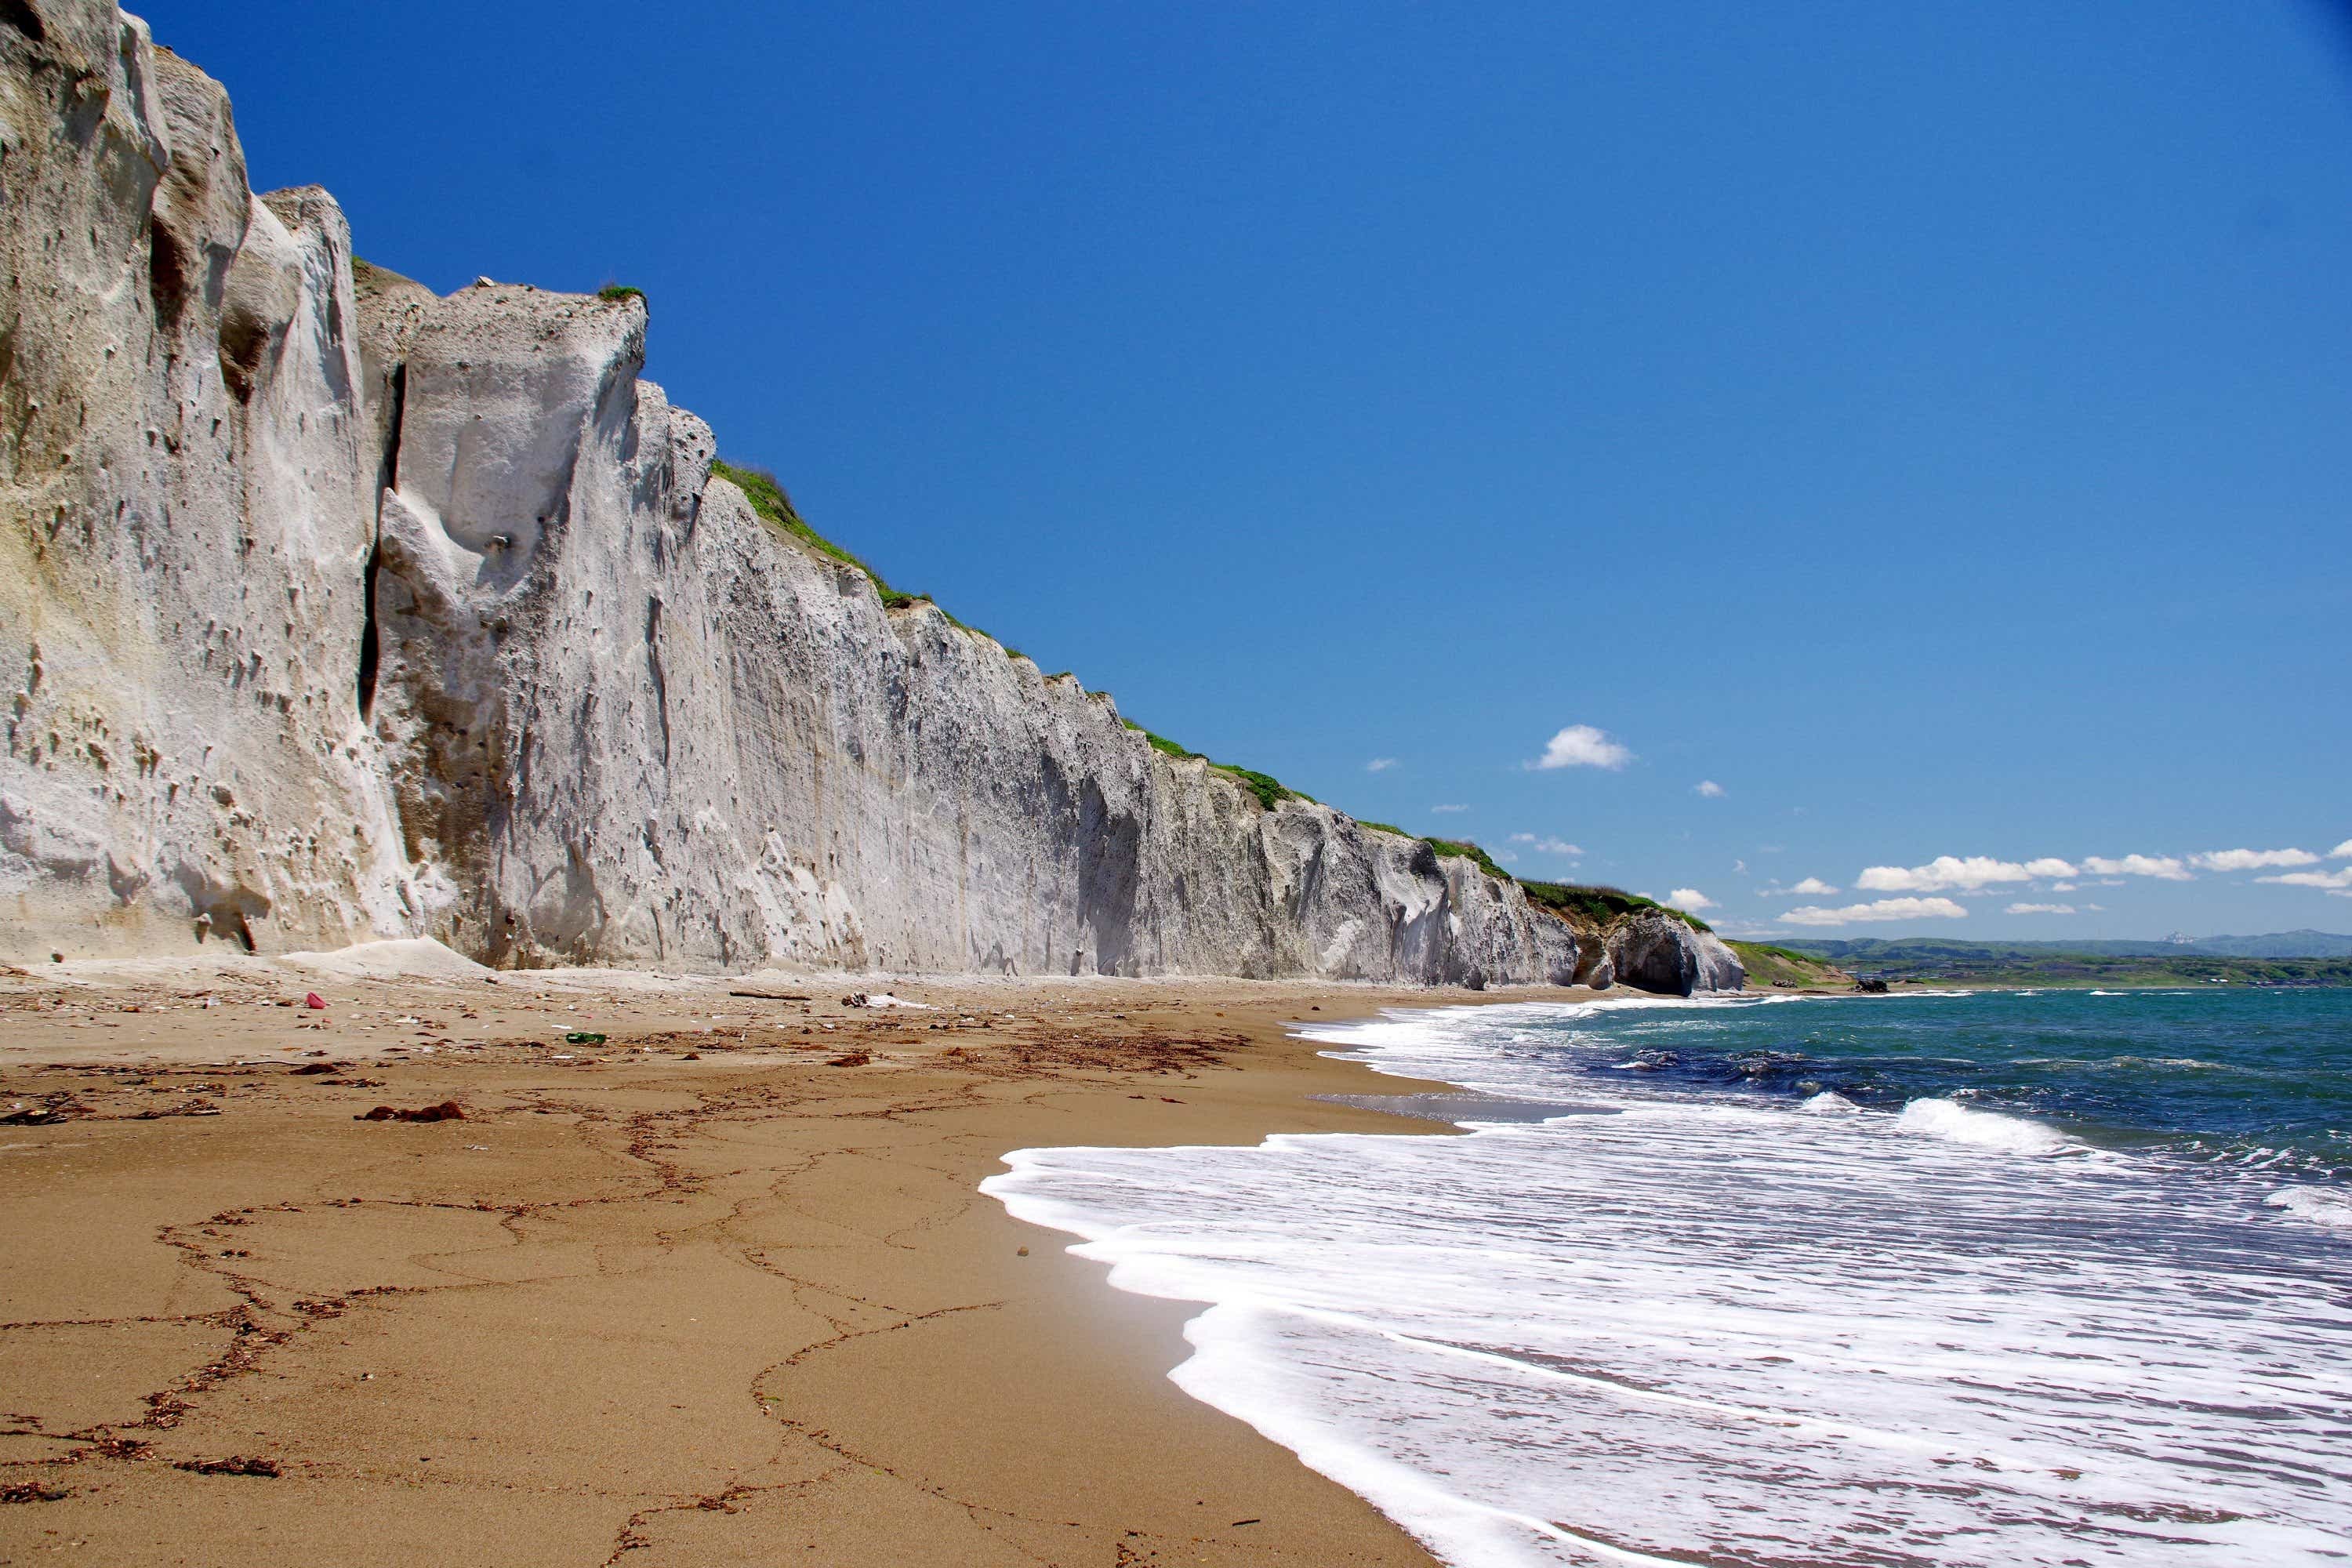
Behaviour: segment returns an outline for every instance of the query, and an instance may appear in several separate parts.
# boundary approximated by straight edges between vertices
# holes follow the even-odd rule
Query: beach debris
[[[415,1110],[404,1110],[380,1105],[364,1113],[354,1116],[354,1120],[368,1121],[392,1121],[426,1123],[465,1119],[465,1113],[457,1102],[453,1100]]]
[[[808,1002],[814,999],[809,994],[763,992],[751,990],[730,990],[728,994],[732,997],[789,1002]]]
[[[606,1043],[606,1034],[590,1031],[572,1030],[566,1033],[564,1037],[564,1043],[575,1045],[593,1045]]]
[[[863,1051],[855,1051],[829,1058],[826,1065],[835,1067],[853,1067],[868,1065],[871,1060],[870,1053]]]
[[[198,1474],[223,1476],[246,1476],[276,1479],[282,1475],[279,1464],[268,1458],[231,1456],[224,1458],[187,1460],[175,1463],[173,1468]]]
[[[1021,1246],[1016,1250],[1016,1256],[1024,1258],[1029,1256],[1030,1249],[1025,1246]]]
[[[325,1010],[327,1004],[317,992],[309,992],[304,995],[303,1005],[310,1010]]]
[[[903,1000],[887,993],[871,994],[859,992],[842,998],[842,1005],[863,1008],[903,1008],[912,1010],[936,1010],[932,1005]]]
[[[223,1113],[219,1107],[201,1099],[191,1099],[173,1106],[163,1108],[152,1108],[139,1111],[131,1120],[154,1120],[176,1117],[197,1117],[216,1116]]]
[[[0,1116],[0,1125],[26,1126],[48,1125],[65,1121],[91,1113],[90,1108],[71,1098],[69,1094],[52,1094],[37,1104],[29,1104],[21,1100],[12,1101],[7,1111]]]
[[[20,1482],[0,1487],[0,1504],[12,1504],[59,1500],[70,1494],[66,1489],[50,1487],[39,1482]]]
[[[317,1076],[332,1074],[341,1070],[340,1065],[322,1062],[314,1062],[294,1068],[289,1076]]]

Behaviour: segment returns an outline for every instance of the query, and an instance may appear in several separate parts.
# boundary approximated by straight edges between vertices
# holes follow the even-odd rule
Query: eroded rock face
[[[346,942],[399,922],[399,868],[379,773],[352,700],[371,506],[356,468],[349,240],[341,214],[321,192],[254,199],[219,85],[150,42],[144,25],[90,0],[40,0],[34,26],[0,25],[0,135],[6,141],[0,403],[0,673],[10,689],[0,780],[0,892],[11,947],[134,952],[189,945],[205,937],[297,946]]]
[[[397,474],[383,511],[378,717],[413,859],[450,893],[425,927],[457,948],[509,964],[619,958],[718,966],[761,962],[942,971],[1360,975],[1464,982],[1565,979],[1575,964],[1573,936],[1507,888],[1420,845],[1298,801],[1271,811],[1203,763],[1164,758],[1121,724],[1112,702],[955,626],[929,604],[887,611],[865,575],[780,536],[729,482],[709,480],[709,431],[642,380],[644,307],[479,284],[431,305],[406,344]]]
[[[644,306],[483,282],[446,298],[352,263],[343,217],[322,191],[249,194],[225,95],[105,4],[40,0],[41,37],[3,25],[11,333],[0,415],[0,649],[16,684],[0,775],[0,951],[159,951],[226,938],[269,950],[426,934],[486,962],[1357,977],[1477,984],[1571,979],[1580,957],[1571,931],[1472,864],[1300,800],[1267,810],[1226,774],[1152,751],[1103,696],[1040,671],[924,604],[887,611],[866,577],[770,529],[731,484],[709,479],[710,431],[642,379]]]
[[[1660,911],[1645,910],[1620,919],[1611,926],[1606,937],[1608,958],[1616,982],[1649,991],[1681,995],[1702,992],[1738,990],[1745,985],[1746,971],[1737,955],[1721,940]]]

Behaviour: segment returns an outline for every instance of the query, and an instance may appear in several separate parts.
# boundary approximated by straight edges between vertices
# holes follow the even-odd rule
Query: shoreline
[[[1454,1132],[1449,1124],[1307,1097],[1442,1089],[1330,1058],[1282,1026],[1406,1007],[1595,999],[1580,988],[1451,991],[1286,981],[652,976],[588,970],[333,979],[279,962],[91,963],[0,977],[0,1165],[18,1265],[0,1287],[0,1558],[160,1563],[200,1546],[255,1563],[478,1556],[507,1563],[1429,1563],[1428,1552],[1368,1503],[1169,1381],[1198,1304],[1135,1296],[976,1189],[1013,1149],[1076,1144],[1255,1143],[1275,1131]],[[455,1100],[462,1119],[424,1123],[352,1120]],[[845,1006],[880,984],[918,1007]]]

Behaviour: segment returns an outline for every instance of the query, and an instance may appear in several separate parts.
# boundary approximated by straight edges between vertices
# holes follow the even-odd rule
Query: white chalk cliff
[[[102,0],[0,0],[0,239],[7,269],[0,364],[0,647],[11,688],[0,776],[0,952],[166,952],[222,940],[268,952],[428,935],[486,963],[1346,977],[1436,983],[1566,982],[1580,970],[1578,931],[1473,862],[1297,798],[1268,807],[1231,774],[1154,751],[1103,695],[1040,670],[924,603],[887,609],[868,578],[765,523],[734,485],[712,476],[710,431],[642,378],[644,305],[483,281],[446,298],[361,265],[334,200],[314,188],[252,195],[223,89]],[[1675,990],[1739,984],[1738,961],[1716,940],[1662,920],[1612,965],[1629,982]],[[1611,966],[1587,931],[1582,970]]]

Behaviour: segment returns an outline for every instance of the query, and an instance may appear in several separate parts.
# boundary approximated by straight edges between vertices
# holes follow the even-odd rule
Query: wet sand
[[[1072,1143],[1253,1142],[1277,1130],[1444,1133],[1445,1127],[1307,1097],[1412,1090],[1287,1038],[1286,1021],[1456,1002],[1577,998],[1571,991],[1463,993],[1221,981],[860,981],[809,975],[676,981],[608,972],[367,979],[239,959],[0,973],[0,1189],[8,1236],[0,1313],[0,1563],[1003,1564],[1428,1564],[1428,1554],[1365,1503],[1167,1382],[1192,1307],[1118,1293],[1056,1234],[1018,1224],[974,1189],[1011,1148]],[[355,1120],[455,1102],[453,1121]],[[845,1004],[881,986],[931,1011]]]

